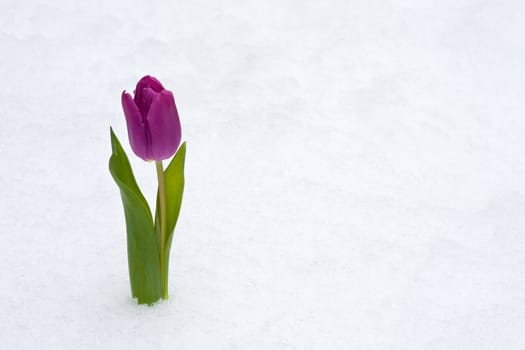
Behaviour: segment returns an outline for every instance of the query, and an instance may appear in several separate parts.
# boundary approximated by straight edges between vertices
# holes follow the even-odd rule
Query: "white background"
[[[445,0],[239,1],[54,1],[0,0],[0,349],[427,349],[525,349],[525,309],[525,6],[522,1]],[[145,74],[155,75],[175,94],[187,143],[187,187],[173,245],[170,276],[170,299],[151,308],[136,305],[129,295],[124,219],[119,193],[106,167],[111,152],[108,126],[112,125],[131,159],[138,180],[150,202],[155,195],[155,167],[136,158],[130,150],[120,100],[122,90],[132,91],[137,80]]]

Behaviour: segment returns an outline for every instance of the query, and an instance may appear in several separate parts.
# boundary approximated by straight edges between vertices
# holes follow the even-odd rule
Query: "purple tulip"
[[[137,83],[134,98],[124,90],[122,94],[122,104],[126,120],[130,144],[135,154],[139,157],[147,161],[155,160],[160,161],[171,157],[176,151],[180,144],[181,138],[181,126],[174,98],[172,92],[165,89],[162,85],[156,78],[149,76],[145,76]]]

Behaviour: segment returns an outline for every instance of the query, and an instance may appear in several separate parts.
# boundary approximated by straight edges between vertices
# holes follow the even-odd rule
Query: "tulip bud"
[[[172,92],[165,89],[162,85],[156,78],[149,76],[144,76],[137,84],[134,94],[134,98],[124,90],[121,98],[127,125],[129,139],[132,149],[137,156],[147,161],[161,161],[170,157],[176,152],[181,140],[181,126],[174,98]]]

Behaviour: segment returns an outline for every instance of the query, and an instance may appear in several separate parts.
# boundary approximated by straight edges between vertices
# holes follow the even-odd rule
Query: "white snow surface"
[[[447,349],[525,349],[525,4],[521,1],[451,0],[203,1],[74,1],[2,0],[0,4],[0,199],[0,349]],[[152,203],[157,185],[154,166],[135,157],[130,148],[120,101],[121,90],[132,91],[137,80],[145,74],[155,75],[175,94],[188,146],[184,201],[173,244],[170,274],[170,299],[152,307],[138,306],[130,296],[123,211],[119,192],[108,171],[111,124],[127,152],[146,197]]]

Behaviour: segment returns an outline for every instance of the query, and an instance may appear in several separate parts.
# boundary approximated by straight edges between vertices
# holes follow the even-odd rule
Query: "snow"
[[[525,5],[520,1],[445,0],[247,1],[72,1],[2,0],[0,7],[0,121],[0,222],[0,349],[430,349],[525,349],[525,307],[525,106]],[[119,194],[106,166],[110,154],[109,125],[113,127],[131,159],[138,180],[151,203],[155,192],[155,167],[131,155],[119,99],[122,89],[132,90],[138,78],[150,73],[174,90],[188,146],[185,197],[173,244],[170,275],[170,300],[151,307],[139,306],[129,297],[124,219]]]

